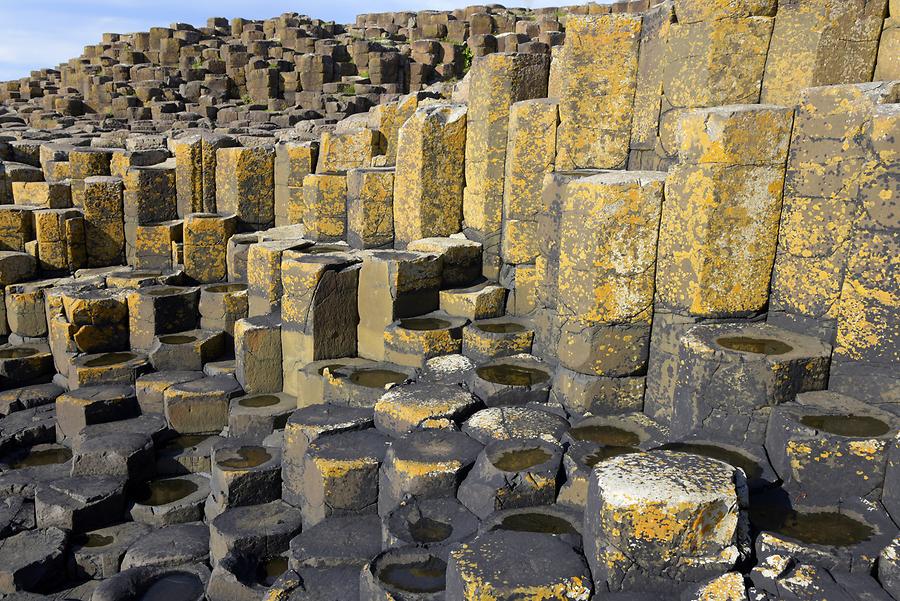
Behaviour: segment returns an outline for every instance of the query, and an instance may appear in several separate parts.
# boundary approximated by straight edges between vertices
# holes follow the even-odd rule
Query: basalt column
[[[357,294],[359,282],[359,259],[347,253],[340,252],[317,254],[308,254],[301,251],[285,251],[282,257],[281,273],[283,290],[281,301],[282,315],[281,335],[282,339],[282,357],[285,392],[297,394],[295,386],[297,370],[314,361],[355,356],[357,351]]]
[[[504,183],[500,253],[503,265],[500,278],[501,283],[512,291],[506,308],[510,313],[524,315],[534,310],[536,269],[535,262],[540,252],[539,220],[544,208],[542,200],[544,176],[553,171],[555,162],[556,130],[558,119],[558,104],[549,98],[517,102],[510,107],[509,126]]]
[[[555,56],[551,67],[548,96],[558,99],[560,120],[557,136],[556,169],[563,170],[586,168],[622,168],[627,161],[636,87],[639,45],[642,19],[640,15],[626,14],[574,16],[567,20],[565,43]]]
[[[797,102],[805,88],[837,84],[870,81],[875,67],[887,0],[806,0],[802,2],[779,2],[767,58],[762,89],[762,102],[791,105]]]
[[[775,256],[787,151],[792,121],[792,110],[768,105],[734,105],[686,112],[680,123],[678,163],[667,174],[658,252],[653,340],[651,344],[645,409],[651,416],[667,420],[671,415],[672,388],[676,378],[678,340],[692,323],[755,317],[766,309],[771,272]]]
[[[446,236],[460,231],[462,218],[466,134],[466,106],[459,104],[429,104],[416,110],[401,128],[399,134],[394,186],[394,214],[395,248],[405,248],[411,241],[434,236]]]
[[[216,212],[216,170],[218,149],[237,145],[233,138],[208,132],[181,137],[170,142],[170,148],[175,158],[176,166],[175,184],[177,192],[177,211],[180,218],[190,213],[199,212]]]
[[[898,211],[900,160],[897,151],[897,133],[900,128],[899,104],[876,106],[867,139],[868,159],[861,188],[862,211],[845,274],[838,305],[838,323],[831,382],[833,386],[849,394],[863,395],[867,399],[887,401],[891,390],[896,390],[900,382],[900,257],[900,215]]]
[[[217,211],[236,214],[238,221],[239,230],[263,230],[273,226],[275,219],[274,186],[274,162],[275,152],[273,147],[233,148],[222,148],[217,151],[216,186]]]
[[[817,335],[830,344],[835,342],[843,289],[851,260],[859,261],[854,241],[862,229],[895,227],[896,211],[896,192],[891,193],[885,170],[890,168],[890,160],[874,148],[875,138],[880,138],[882,147],[886,138],[882,125],[890,123],[891,105],[900,96],[900,86],[888,82],[806,89],[797,108],[786,172],[784,203],[772,284],[769,321],[785,328]],[[882,133],[876,134],[876,122]]]
[[[610,172],[576,180],[568,184],[562,210],[558,288],[558,316],[561,333],[557,348],[560,369],[575,372],[569,379],[583,381],[581,388],[594,391],[596,397],[604,397],[602,391],[608,391],[608,398],[593,398],[578,404],[591,406],[593,413],[598,414],[620,411],[622,407],[633,410],[642,409],[643,377],[646,372],[653,307],[655,265],[665,172]],[[624,404],[621,397],[626,394],[631,398]]]
[[[549,64],[548,56],[540,54],[491,54],[474,61],[470,77],[465,159],[465,187],[463,203],[463,215],[468,236],[482,243],[484,250],[485,275],[490,278],[498,278],[500,263],[500,242],[510,108],[514,102],[546,96]]]

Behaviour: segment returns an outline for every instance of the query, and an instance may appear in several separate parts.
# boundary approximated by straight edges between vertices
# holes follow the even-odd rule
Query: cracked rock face
[[[729,571],[745,553],[746,521],[742,514],[748,494],[743,474],[731,466],[709,458],[668,451],[654,451],[620,456],[600,464],[590,479],[585,520],[586,552],[597,590],[665,590],[673,581],[694,582]]]

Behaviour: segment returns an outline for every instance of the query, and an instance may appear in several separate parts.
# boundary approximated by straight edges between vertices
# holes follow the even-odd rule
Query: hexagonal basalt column
[[[231,509],[215,518],[210,525],[210,555],[211,563],[216,564],[230,552],[249,554],[262,558],[271,556],[287,550],[291,541],[300,531],[302,526],[300,511],[279,500],[263,504]]]
[[[262,146],[250,148],[239,147],[221,148],[216,151],[216,211],[236,214],[240,228],[257,230],[271,227],[275,222],[274,171],[275,152],[273,147]]]
[[[462,218],[466,133],[466,105],[445,103],[421,106],[400,128],[395,175],[394,214],[395,245],[403,249],[411,241],[432,236],[446,236],[460,231]]]
[[[347,234],[347,178],[345,172],[333,173],[310,174],[303,179],[303,191],[304,205],[303,222],[306,227],[306,237],[312,240],[322,242],[332,242],[345,239]]]
[[[389,363],[366,363],[361,365],[350,364],[325,372],[323,396],[326,402],[354,407],[362,407],[373,408],[384,393],[396,386],[406,383],[416,376],[416,368]]]
[[[359,276],[359,286],[367,292],[358,298],[359,323],[358,330],[359,356],[382,362],[385,357],[384,329],[395,320],[433,311],[439,307],[439,289],[441,282],[442,261],[434,254],[415,252],[385,251],[373,251],[361,254],[363,261]]]
[[[823,389],[826,385],[831,347],[817,339],[764,324],[738,325],[721,324],[695,326],[681,339],[677,380],[675,386],[671,429],[674,437],[699,434],[728,442],[747,442],[760,445],[765,439],[766,424],[771,407],[790,400],[799,392]]]
[[[289,251],[282,259],[282,283],[284,292],[281,302],[282,365],[285,373],[317,360],[355,356],[357,346],[357,295],[360,269],[356,257],[335,247],[322,248],[317,245],[300,251]]]
[[[787,489],[805,493],[805,498],[815,502],[833,503],[839,500],[868,499],[875,502],[881,498],[889,455],[897,437],[900,423],[897,416],[861,401],[841,394],[827,391],[817,391],[797,395],[796,401],[773,408],[766,436],[766,449],[773,466]]]
[[[347,177],[348,198],[347,203],[347,241],[354,248],[362,249],[392,247],[394,238],[393,204],[394,168],[383,168],[354,169],[348,172]]]
[[[297,407],[295,396],[279,393],[277,394],[264,394],[250,395],[234,399],[231,403],[229,411],[229,436],[238,437],[257,442],[261,442],[274,431],[283,429],[288,418]]]
[[[755,542],[756,556],[761,563],[788,557],[795,561],[819,566],[836,574],[851,574],[868,578],[875,567],[879,554],[897,532],[896,526],[877,502],[846,500],[825,500],[818,502],[805,499],[800,495],[788,496],[783,489],[776,488],[751,496],[749,513],[751,526],[757,533]]]
[[[230,399],[240,394],[242,388],[232,376],[213,376],[174,384],[165,390],[164,399],[166,419],[174,430],[182,434],[219,433],[227,424],[228,420],[228,408]]]
[[[160,370],[189,370],[200,371],[206,363],[217,360],[224,355],[230,354],[230,345],[226,346],[226,337],[224,333],[219,331],[199,330],[192,330],[183,332],[158,336],[149,354],[149,358],[155,369]]]
[[[386,438],[373,430],[363,430],[356,432],[348,432],[320,438],[309,445],[303,461],[303,487],[299,499],[305,526],[314,525],[331,516],[372,513],[376,511],[378,492],[378,473],[388,447]]]
[[[577,372],[600,376],[628,376],[643,372],[646,368],[653,300],[656,251],[665,174],[660,172],[615,172],[578,179],[568,184],[562,209],[558,295],[561,335],[556,352],[561,364]]]
[[[444,598],[446,562],[423,549],[414,547],[387,550],[377,556],[363,568],[360,585],[360,601],[378,601],[394,598],[398,595],[418,601],[440,601]]]
[[[234,507],[260,504],[270,502],[279,498],[281,490],[281,449],[247,444],[238,440],[224,444],[214,449],[211,461],[212,473],[210,484],[211,495],[206,499],[205,517],[211,519],[227,509]]]
[[[661,222],[656,280],[658,305],[679,314],[703,317],[733,317],[753,314],[763,309],[767,301],[772,267],[775,256],[787,153],[792,123],[792,109],[767,105],[734,105],[686,112],[679,122],[679,161],[668,173]],[[751,139],[746,134],[749,130],[756,133]]]
[[[287,240],[268,240],[249,245],[247,256],[248,308],[250,316],[262,315],[274,312],[280,309],[283,291],[282,270],[282,257],[286,251],[303,249],[312,246],[311,242],[304,240],[291,238]]]
[[[62,440],[76,436],[82,428],[90,425],[121,420],[137,416],[140,412],[133,387],[126,385],[107,385],[103,386],[90,386],[71,391],[56,398],[56,419],[57,439]]]
[[[508,317],[498,317],[498,318],[478,320],[466,326],[463,330],[463,354],[477,362],[484,362],[495,358],[531,352],[534,331],[527,323]]]
[[[316,404],[296,410],[289,418],[284,427],[282,469],[282,498],[291,505],[299,506],[303,493],[303,465],[305,456],[310,444],[320,438],[344,432],[368,429],[373,426],[373,417],[371,409],[325,404]]]
[[[426,499],[412,498],[403,502],[383,519],[382,534],[384,548],[400,547],[413,545],[427,549],[431,552],[444,558],[455,544],[471,539],[478,531],[479,519],[454,498],[441,497]]]
[[[277,368],[282,362],[282,323],[278,314],[268,314],[242,319],[236,322],[234,331],[235,377],[246,392],[251,394],[280,392],[283,384],[283,371]]]
[[[550,369],[544,364],[530,355],[516,355],[499,358],[479,365],[471,377],[470,390],[488,406],[523,405],[531,402],[547,403],[551,379]]]
[[[209,330],[223,330],[229,338],[233,337],[234,327],[235,322],[248,316],[248,293],[246,284],[234,283],[230,284],[215,284],[206,286],[201,289],[199,305],[200,321],[200,327]]]
[[[194,329],[197,324],[197,310],[200,293],[198,288],[170,286],[163,285],[141,288],[128,294],[130,344],[132,349],[148,351],[153,346],[157,335],[172,334]]]
[[[184,222],[184,265],[185,275],[199,283],[211,283],[225,281],[228,275],[227,262],[227,244],[229,239],[237,230],[237,219],[235,215],[224,215],[208,213],[194,213],[186,216]]]
[[[417,498],[455,497],[459,485],[483,448],[481,444],[463,433],[449,430],[430,430],[413,432],[394,442],[388,450],[380,471],[378,508],[380,515],[385,516],[399,505],[408,495]]]
[[[452,551],[449,558],[446,579],[447,599],[475,598],[486,601],[499,601],[518,597],[553,599],[589,599],[593,590],[589,570],[583,558],[572,546],[556,537],[536,533],[499,530],[479,535],[473,542],[464,543]]]
[[[403,318],[388,326],[384,332],[385,360],[399,364],[422,368],[427,360],[440,355],[457,354],[462,350],[462,328],[467,322],[466,318],[455,317],[439,311],[415,317]]]
[[[106,384],[133,384],[142,375],[152,370],[152,366],[145,355],[138,353],[118,352],[120,353],[100,353],[79,356],[72,362],[72,369],[69,373],[69,388],[73,390],[81,386],[94,386]]]
[[[90,289],[62,290],[61,296],[66,320],[73,326],[70,330],[74,345],[78,351],[89,353],[121,351],[128,348],[128,311],[125,294],[121,290],[111,289],[104,290]]]
[[[501,228],[510,108],[514,102],[546,96],[549,62],[546,55],[521,53],[493,53],[473,61],[472,67],[467,122],[465,162],[465,188],[463,206],[463,216],[471,238],[483,243],[485,249],[484,260],[488,277],[496,277],[499,270]]]
[[[624,591],[655,591],[668,590],[677,583],[696,582],[729,571],[746,551],[746,524],[740,513],[749,501],[744,475],[734,467],[712,459],[667,451],[622,455],[601,463],[591,474],[584,528],[585,550],[597,590]]]
[[[560,98],[559,111],[560,121],[557,131],[557,150],[556,167],[561,170],[579,168],[620,168],[627,161],[633,106],[633,99],[636,86],[641,23],[640,16],[626,14],[577,16],[567,22],[566,42],[551,65],[549,88],[549,97]]]
[[[132,519],[140,523],[158,527],[178,523],[201,521],[203,517],[203,505],[210,493],[209,480],[205,475],[191,474],[177,477],[154,480],[138,487],[134,502],[129,510]]]
[[[119,178],[104,176],[95,176],[84,179],[84,221],[87,262],[87,267],[101,267],[122,264],[125,260],[125,242],[123,196],[123,181]]]
[[[435,383],[414,383],[407,385],[394,387],[383,395],[375,405],[375,424],[378,429],[389,436],[400,436],[419,429],[452,429],[483,405],[470,393],[460,387]]]
[[[538,438],[551,443],[558,443],[570,426],[569,422],[560,415],[539,409],[540,405],[530,405],[526,406],[509,406],[491,407],[478,411],[463,424],[462,430],[473,438],[486,445],[493,441],[515,439]]]
[[[558,474],[563,450],[558,444],[538,439],[511,439],[489,443],[480,454],[474,466],[460,486],[457,497],[467,508],[482,519],[497,510],[511,508],[550,504],[555,500]]]

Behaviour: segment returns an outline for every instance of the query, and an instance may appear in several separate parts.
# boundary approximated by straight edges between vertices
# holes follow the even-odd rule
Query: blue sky
[[[304,2],[281,0],[113,0],[0,0],[0,81],[26,77],[32,69],[52,67],[82,53],[83,46],[99,42],[102,32],[124,33],[145,30],[153,26],[165,26],[175,22],[187,22],[201,27],[209,16],[238,17],[258,19],[276,16],[284,12],[299,12],[314,17],[346,23],[352,21],[358,13],[404,10],[451,9],[471,4],[471,0],[310,0]],[[524,0],[514,4],[518,6],[543,6],[575,3],[571,1],[554,3],[550,0]]]

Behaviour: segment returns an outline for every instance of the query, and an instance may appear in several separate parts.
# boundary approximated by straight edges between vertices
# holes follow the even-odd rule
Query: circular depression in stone
[[[174,478],[175,479],[158,480],[150,482],[140,492],[137,497],[137,503],[149,506],[159,506],[173,503],[182,499],[197,491],[198,487],[196,483],[189,480]]]
[[[737,451],[710,444],[673,442],[665,444],[657,448],[657,450],[667,450],[681,452],[715,459],[736,467],[741,468],[749,479],[755,479],[761,477],[764,469],[753,459]]]
[[[177,450],[183,451],[195,447],[212,436],[207,434],[182,434],[168,441],[163,445],[162,449]]]
[[[354,371],[350,374],[349,379],[352,383],[369,388],[375,388],[384,389],[387,385],[399,384],[407,379],[407,374],[387,369],[363,369]]]
[[[81,548],[100,548],[108,546],[115,542],[115,537],[110,535],[103,535],[95,533],[85,533],[74,536],[73,543]]]
[[[216,460],[217,465],[226,469],[248,469],[262,465],[273,457],[268,453],[264,447],[256,446],[244,446],[234,450],[224,450],[222,454],[227,454],[232,456]]]
[[[526,328],[520,324],[512,322],[506,323],[483,323],[485,324],[473,323],[474,327],[484,332],[496,334],[505,334],[526,332]]]
[[[725,336],[717,339],[716,343],[725,348],[736,351],[750,353],[768,355],[782,355],[793,350],[793,347],[783,342],[774,339],[743,336]]]
[[[145,294],[149,296],[165,296],[177,294],[185,291],[186,290],[181,288],[169,286],[167,287],[157,288],[141,291]]]
[[[193,601],[203,594],[204,586],[198,575],[189,572],[173,571],[161,575],[152,581],[138,598],[138,601]]]
[[[176,335],[166,335],[159,338],[160,342],[164,344],[175,345],[179,345],[188,344],[196,341],[199,339],[195,336],[191,335]]]
[[[506,516],[491,530],[505,530],[559,535],[566,534],[579,534],[570,521],[558,516],[547,513],[535,512],[522,512]]]
[[[875,437],[882,436],[890,431],[890,426],[884,422],[875,418],[867,416],[843,415],[804,415],[799,419],[802,424],[814,429],[845,437]]]
[[[539,369],[506,363],[484,366],[476,369],[476,374],[483,380],[501,385],[526,387],[535,385],[547,381],[550,377],[548,373]]]
[[[531,448],[513,449],[504,451],[495,458],[490,461],[497,469],[509,472],[518,472],[543,463],[549,460],[552,456],[549,452],[539,447],[529,447]]]
[[[325,369],[329,370],[329,372],[333,372],[338,369],[345,367],[347,365],[344,363],[330,363],[332,364],[325,365],[317,369],[319,375],[324,375]]]
[[[584,461],[587,466],[592,468],[602,462],[618,456],[633,453],[640,452],[640,448],[634,447],[608,446],[603,446],[585,457]]]
[[[53,446],[55,447],[29,451],[26,455],[14,463],[12,467],[16,469],[65,463],[71,459],[73,454],[70,448],[62,446]]]
[[[83,365],[86,367],[101,367],[117,365],[126,363],[138,357],[135,354],[126,352],[114,352],[112,353],[106,353],[88,361]]]
[[[219,284],[217,285],[208,286],[205,290],[211,293],[219,294],[240,292],[247,289],[247,284]]]
[[[431,331],[444,329],[449,327],[452,325],[449,321],[437,318],[405,318],[399,320],[399,327],[407,330],[418,331]]]
[[[257,569],[257,582],[262,585],[270,588],[277,580],[288,568],[288,558],[281,556],[277,556],[259,562]]]
[[[611,425],[601,424],[589,424],[570,428],[569,433],[574,440],[594,442],[605,446],[620,447],[635,447],[640,444],[640,437],[635,433],[631,431]]]
[[[426,559],[390,562],[379,569],[377,575],[379,580],[390,587],[403,591],[422,594],[439,592],[445,589],[446,562],[436,557],[430,556]]]
[[[258,395],[255,396],[244,398],[237,402],[241,406],[251,408],[262,408],[277,405],[281,399],[274,395]]]
[[[750,521],[757,529],[785,536],[807,544],[840,547],[850,546],[869,540],[874,533],[874,527],[847,515],[833,511],[798,511],[782,505],[755,505],[751,503],[750,510]]]
[[[325,254],[339,252],[346,252],[350,249],[348,247],[333,245],[314,245],[300,250],[301,253],[314,255],[319,254]]]
[[[10,359],[30,357],[38,354],[38,350],[36,349],[24,347],[20,347],[16,348],[9,348],[0,350],[0,359]]]
[[[432,519],[428,517],[423,516],[415,521],[409,521],[407,526],[410,535],[415,542],[423,544],[427,544],[440,542],[450,537],[454,529],[451,524]]]

